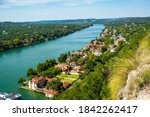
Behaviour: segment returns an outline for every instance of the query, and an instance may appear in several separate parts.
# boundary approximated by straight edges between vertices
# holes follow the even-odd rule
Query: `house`
[[[86,58],[88,54],[86,53],[85,52],[83,58]]]
[[[95,56],[100,56],[101,54],[101,52],[97,50],[93,53]]]
[[[120,42],[124,42],[127,43],[125,38],[120,38],[118,39],[113,43],[118,46]]]
[[[115,48],[114,45],[108,45],[110,46],[106,49],[110,52],[115,52]]]
[[[115,35],[117,31],[116,29],[113,29],[113,35]]]
[[[44,78],[43,76],[35,76],[35,77],[31,79],[28,83],[29,88],[35,90],[37,90],[39,88],[44,88],[46,86],[47,82],[50,82],[54,80],[53,78],[47,78],[49,77]]]
[[[41,78],[42,80],[42,77],[36,77],[32,78],[30,81],[29,79],[28,85],[30,89],[36,90],[38,87],[38,83]]]
[[[79,73],[81,70],[81,66],[75,66],[75,68],[74,66],[70,72],[70,74],[71,74],[79,75]]]
[[[76,51],[71,53],[72,55],[76,55],[83,56],[84,53],[80,51]]]
[[[45,90],[45,96],[51,98],[59,92],[55,90],[50,89],[52,90]]]
[[[112,35],[111,39],[115,41],[117,38],[115,35]]]
[[[100,38],[105,38],[106,36],[106,34],[102,33],[100,36]]]
[[[73,66],[73,71],[79,72],[81,70],[81,66],[75,66],[74,68]]]
[[[67,82],[63,82],[63,84],[62,84],[65,89],[69,88],[71,85],[71,84]]]
[[[102,42],[99,44],[87,44],[86,46],[87,48],[94,47],[101,47],[106,45]]]
[[[69,55],[66,60],[66,62],[70,62],[71,61],[71,57]]]
[[[68,64],[62,63],[60,64],[58,64],[54,67],[57,68],[58,68],[64,71],[69,69],[70,66]]]
[[[74,67],[78,64],[77,63],[73,61],[73,62],[70,63],[71,68],[72,67]]]
[[[104,31],[105,35],[106,34],[110,31],[109,30],[107,27]]]
[[[96,40],[94,40],[93,43],[95,45],[99,42]]]

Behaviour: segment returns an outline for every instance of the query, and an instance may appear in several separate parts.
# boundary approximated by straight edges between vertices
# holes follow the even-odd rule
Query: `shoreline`
[[[46,89],[43,89],[43,91],[41,91],[37,89],[34,90],[34,89],[29,88],[29,86],[22,86],[19,88],[23,89],[35,92],[44,94],[46,98],[49,98],[50,100],[50,97],[47,97],[45,92],[42,92]],[[93,41],[97,40],[97,38],[99,38],[99,37],[103,32],[105,29],[107,27],[103,27],[105,28],[102,30],[103,31],[98,34],[100,35],[95,39],[93,39]],[[71,87],[73,86],[71,85],[79,80],[80,79],[76,79],[76,80],[72,82],[70,87],[68,89]],[[83,47],[87,45],[85,45],[78,50],[76,50],[75,52],[80,51],[84,48]],[[89,44],[92,42],[88,43]],[[75,51],[72,52],[70,53],[72,53]],[[58,64],[58,61],[57,62]],[[41,90],[42,90],[42,89],[41,88]]]
[[[69,35],[77,32],[83,30],[92,26],[94,25],[92,24],[88,26],[78,30],[74,31],[70,33],[68,33],[59,37],[53,38],[49,39],[51,38],[46,38],[40,41],[35,42],[33,43],[27,44],[17,47],[16,47],[5,49],[0,50],[0,54],[2,52],[8,51],[14,49],[26,47],[38,44],[49,41],[55,40]]]
[[[51,98],[46,97],[44,92],[36,90],[31,89],[26,86],[27,87],[23,86],[19,86],[19,88],[24,90],[31,91],[37,93],[39,93],[43,95],[47,98],[49,99]]]

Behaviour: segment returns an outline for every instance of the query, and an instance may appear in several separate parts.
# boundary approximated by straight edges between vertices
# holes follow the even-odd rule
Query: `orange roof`
[[[44,78],[43,76],[34,76],[36,77],[32,78],[31,82],[33,82],[37,84],[40,80],[48,80],[46,81],[50,82],[55,79],[51,78],[47,78],[49,77]]]
[[[104,46],[106,44],[101,43],[103,44],[87,44],[86,46],[90,47],[95,46]]]
[[[81,66],[77,66],[73,67],[73,70],[80,70],[81,68]]]
[[[63,64],[59,64],[54,67],[68,67],[70,65],[66,64],[62,63]]]
[[[36,77],[32,78],[31,82],[38,83],[39,80],[43,80],[45,78],[43,76],[37,77],[39,76],[34,76]]]
[[[46,77],[46,79],[49,83],[50,82],[54,80],[54,78],[50,78]]]
[[[52,90],[46,90],[45,93],[48,94],[55,94],[59,91],[54,90],[50,89]]]
[[[64,88],[68,88],[71,84],[67,82],[63,82],[63,86]]]

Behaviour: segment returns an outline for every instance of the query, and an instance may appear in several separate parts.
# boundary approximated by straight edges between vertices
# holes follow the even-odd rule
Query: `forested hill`
[[[8,50],[8,49],[21,47],[30,45],[38,43],[44,41],[46,41],[58,38],[62,36],[64,36],[74,32],[88,27],[93,25],[91,23],[73,24],[28,24],[20,23],[6,22],[2,22],[4,23],[0,23],[0,51]]]
[[[65,100],[63,99],[70,100],[89,100],[120,99],[144,99],[146,96],[146,99],[150,99],[150,55],[150,22],[149,18],[139,18],[141,19],[136,18],[132,19],[128,18],[124,18],[124,19],[116,21],[112,21],[106,24],[106,28],[103,31],[99,39],[97,39],[97,42],[104,42],[105,46],[101,48],[101,53],[99,56],[95,56],[94,53],[89,50],[83,52],[89,53],[87,57],[83,58],[84,64],[83,63],[84,73],[81,73],[79,78],[70,88],[58,95],[52,98],[58,100],[58,99]]]
[[[117,21],[118,22],[126,22],[126,23],[128,22],[133,23],[131,22],[138,23],[143,23],[147,22],[147,23],[149,22],[150,24],[150,17],[126,17],[122,18],[112,18],[96,19],[93,18],[89,19],[78,19],[62,20],[47,20],[35,21],[19,22],[0,22],[0,25],[9,25],[24,24],[79,24],[86,23],[101,24],[105,24],[109,22],[109,23],[112,22],[112,23]]]
[[[48,20],[34,21],[20,22],[7,22],[9,21],[5,22],[0,22],[0,25],[9,25],[24,24],[75,24],[90,23],[96,23],[103,24],[107,22],[107,21],[111,21],[111,19],[75,19],[73,20]]]

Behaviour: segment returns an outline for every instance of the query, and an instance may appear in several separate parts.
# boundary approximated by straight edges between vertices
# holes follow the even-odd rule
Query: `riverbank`
[[[94,39],[99,36],[99,32],[105,27],[102,25],[100,25],[98,24],[93,26],[74,33],[67,36],[63,37],[62,38],[46,42],[40,43],[35,45],[22,48],[19,48],[10,50],[3,52],[0,53],[0,66],[1,64],[0,71],[0,81],[1,79],[0,86],[0,92],[5,92],[12,93],[10,92],[20,93],[23,97],[23,99],[28,100],[46,100],[45,95],[30,91],[24,90],[19,89],[18,86],[17,81],[20,76],[25,77],[26,77],[26,73],[29,67],[34,68],[35,68],[37,64],[42,62],[46,60],[46,59],[53,58],[57,59],[61,53],[65,53],[69,51],[79,50],[80,49],[85,45],[89,43],[92,39]],[[12,83],[11,84],[11,85],[8,84]]]
[[[0,27],[0,32],[2,33],[0,43],[0,52],[5,51],[11,49],[24,47],[34,45],[45,41],[54,40],[64,36],[66,36],[75,32],[82,30],[91,26],[93,26],[93,24],[87,23],[83,24],[59,24],[61,25],[56,24],[50,25],[51,24],[45,25],[40,25],[36,24],[32,25],[25,25],[17,24],[13,26],[9,25],[5,26],[6,25]],[[16,34],[11,31],[17,32],[17,34]],[[5,30],[1,30],[4,28],[5,28]],[[13,35],[11,34],[13,33]]]
[[[80,63],[79,61],[85,60],[89,55],[90,53],[94,53],[95,57],[96,56],[99,56],[102,51],[101,49],[105,46],[105,43],[100,41],[98,39],[94,40],[91,40],[93,41],[89,44],[84,45],[84,47],[77,51],[71,52],[65,54],[61,54],[59,57],[57,63],[56,60],[52,59],[47,60],[43,63],[38,64],[36,68],[38,69],[34,69],[30,68],[27,73],[27,75],[29,78],[28,84],[28,88],[25,88],[30,90],[44,93],[47,97],[54,98],[52,97],[59,93],[56,92],[61,92],[61,93],[69,88],[78,78],[74,80],[70,81],[72,76],[74,77],[73,74],[75,75],[75,74],[79,76],[79,74],[84,73],[84,64],[86,63]],[[100,38],[102,38],[101,35],[102,34],[107,31],[106,30],[105,28],[104,32],[100,33]],[[19,83],[24,84],[24,81],[23,83],[21,78],[19,82]],[[65,76],[63,78],[61,77],[64,73]],[[97,53],[96,55],[95,53],[96,51]],[[62,75],[59,74],[61,73]],[[62,71],[59,71],[60,70]],[[69,76],[66,76],[67,75]]]
[[[56,91],[51,89],[50,90],[45,87],[43,88],[40,87],[40,83],[44,83],[44,81],[47,81],[47,83],[51,82],[52,84],[52,81],[57,81],[57,79],[60,79],[62,83],[61,86],[62,84],[62,90],[58,91],[57,92],[56,94],[63,92],[63,90],[65,90],[71,86],[72,84],[78,80],[79,75],[71,74],[73,75],[62,73],[64,74],[61,74],[52,79],[47,77],[39,76],[35,76],[30,80],[24,82],[24,80],[19,86],[20,89],[24,89],[30,91],[41,93],[45,95],[46,97],[51,98],[52,98],[54,94],[50,94]],[[55,85],[54,83],[53,86]]]

